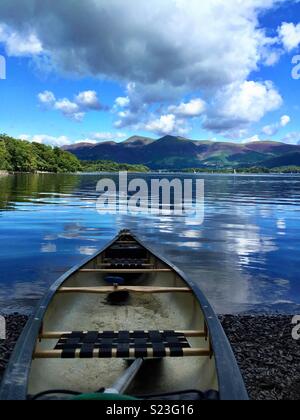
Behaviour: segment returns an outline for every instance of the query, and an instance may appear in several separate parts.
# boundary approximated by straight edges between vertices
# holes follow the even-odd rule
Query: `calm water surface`
[[[246,311],[286,311],[300,314],[300,287],[299,278],[300,256],[300,177],[266,176],[220,176],[206,175],[198,177],[205,180],[205,219],[202,225],[197,218],[171,217],[159,217],[142,214],[134,217],[126,215],[100,215],[96,210],[96,185],[102,175],[21,175],[0,177],[0,311],[30,311],[50,284],[68,269],[96,251],[112,238],[121,228],[130,228],[147,243],[158,250],[196,281],[207,295],[218,313],[232,313]],[[144,175],[148,181],[151,175]]]

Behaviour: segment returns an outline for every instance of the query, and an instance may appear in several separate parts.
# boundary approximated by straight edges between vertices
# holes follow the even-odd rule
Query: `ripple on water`
[[[102,175],[73,176],[69,175],[18,175],[0,178],[0,268],[0,310],[30,310],[48,287],[58,276],[105,244],[122,228],[129,228],[186,272],[204,291],[218,312],[229,313],[252,310],[263,311],[295,311],[300,303],[299,267],[300,263],[300,225],[299,221],[300,199],[300,177],[270,176],[198,176],[205,180],[205,215],[203,223],[196,217],[160,217],[142,214],[136,216],[99,214],[96,210],[96,185]],[[149,183],[151,175],[138,175]]]

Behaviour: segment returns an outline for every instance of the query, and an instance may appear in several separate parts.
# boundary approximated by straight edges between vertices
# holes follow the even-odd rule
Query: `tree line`
[[[33,173],[38,172],[64,173],[85,172],[116,172],[120,171],[137,172],[149,172],[149,168],[143,165],[139,165],[121,164],[110,161],[97,161],[93,162],[87,161],[79,161],[76,156],[71,153],[65,151],[58,147],[53,147],[38,143],[15,139],[6,135],[0,135],[0,170],[4,171]]]
[[[63,173],[80,171],[82,169],[80,161],[72,154],[57,147],[53,147],[42,144],[20,140],[4,135],[0,135],[0,170],[19,172],[31,172],[33,173],[38,171],[45,172]]]
[[[123,163],[118,163],[111,161],[99,160],[101,161],[81,161],[83,172],[120,172],[118,171],[136,172],[145,173],[151,171],[147,166],[140,164],[135,165]]]
[[[267,168],[265,167],[254,167],[244,168],[240,167],[234,168],[220,168],[216,169],[208,168],[196,168],[186,169],[179,172],[190,173],[208,173],[215,174],[213,173],[222,174],[230,174],[234,173],[241,174],[294,174],[300,173],[300,167],[296,166],[284,166],[282,167]]]

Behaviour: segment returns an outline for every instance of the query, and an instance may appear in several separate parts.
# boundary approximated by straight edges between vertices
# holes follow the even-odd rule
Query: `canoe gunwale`
[[[94,254],[73,267],[52,284],[38,305],[36,310],[30,318],[17,343],[7,368],[0,387],[0,400],[26,400],[30,372],[32,363],[32,359],[44,317],[48,307],[58,290],[69,277],[77,272],[115,243],[124,233],[120,232],[118,235]],[[153,256],[176,272],[192,291],[196,297],[202,309],[210,335],[211,342],[214,352],[217,373],[219,385],[220,400],[249,400],[248,396],[242,376],[232,349],[218,318],[207,299],[198,286],[193,282],[189,280],[185,274],[177,267],[162,256],[158,256],[156,251],[143,242],[132,232],[128,232],[134,239],[139,244],[152,254]]]
[[[35,311],[29,319],[17,343],[13,352],[1,383],[0,392],[0,400],[19,400],[23,401],[27,399],[27,393],[29,381],[29,376],[32,364],[32,358],[35,350],[36,344],[46,312],[57,291],[68,278],[101,254],[109,247],[113,245],[116,240],[120,237],[120,233],[117,236],[99,250],[93,255],[88,257],[73,267],[56,280],[50,287],[40,301]]]
[[[229,401],[234,400],[248,401],[249,398],[242,375],[237,363],[233,350],[217,316],[207,298],[195,283],[188,279],[187,275],[163,256],[158,256],[156,251],[152,249],[149,245],[145,244],[132,233],[131,234],[140,245],[144,247],[159,260],[173,269],[192,290],[199,302],[209,331],[211,343],[214,353],[218,378],[220,399]]]

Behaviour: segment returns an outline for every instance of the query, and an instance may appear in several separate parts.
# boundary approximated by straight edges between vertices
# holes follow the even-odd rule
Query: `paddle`
[[[32,400],[37,400],[48,397],[48,399],[50,395],[61,395],[68,396],[73,395],[72,400],[135,400],[136,398],[131,397],[124,395],[127,390],[138,373],[143,364],[144,360],[140,358],[134,361],[131,365],[115,383],[112,387],[107,389],[102,393],[98,392],[93,394],[83,394],[76,392],[65,390],[51,390],[40,393],[30,398]]]
[[[121,395],[124,394],[131,384],[138,373],[143,364],[144,360],[141,358],[135,360],[132,364],[115,383],[112,387],[105,390],[104,394],[117,394]]]

